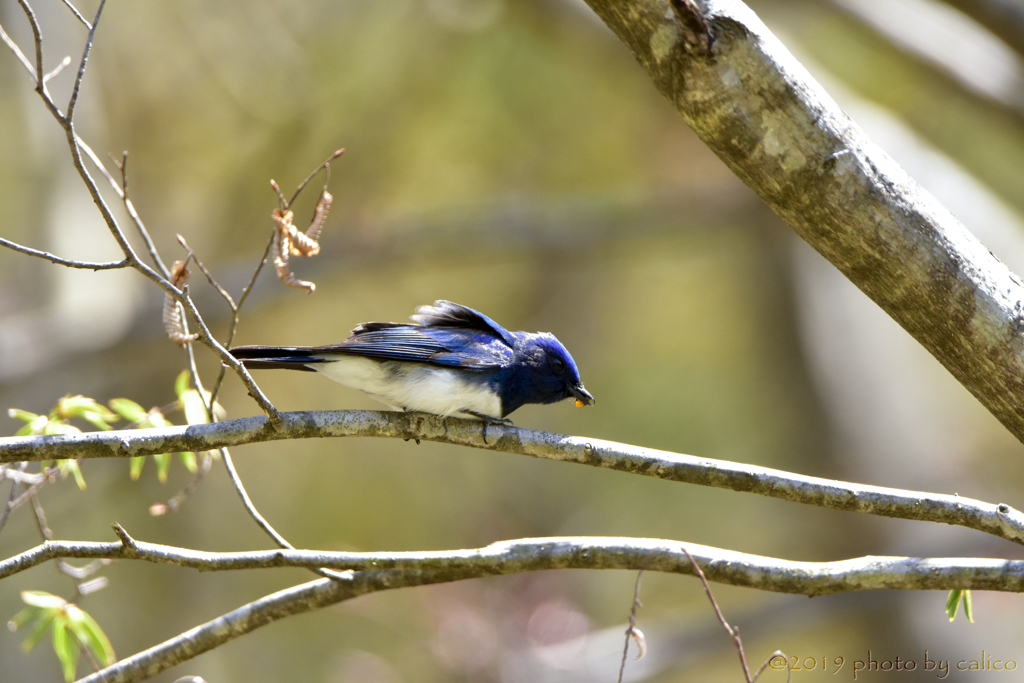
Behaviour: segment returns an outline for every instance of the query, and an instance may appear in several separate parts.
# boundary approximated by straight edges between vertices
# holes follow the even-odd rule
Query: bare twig
[[[232,313],[237,313],[238,307],[231,296],[218,282],[197,256],[194,251],[187,243],[182,235],[176,234],[177,241],[187,252],[206,277],[208,281],[217,291],[226,302],[232,311]]]
[[[0,516],[0,531],[2,531],[11,511],[16,507],[15,502],[18,497],[19,486],[21,482],[17,479],[10,476],[9,468],[6,468],[4,472],[8,479],[12,479],[12,486],[9,494],[8,499]],[[27,462],[16,463],[18,466],[17,473],[23,473],[27,467]]]
[[[21,253],[47,260],[60,265],[75,268],[95,270],[105,270],[131,267],[132,264],[129,258],[114,262],[87,262],[61,258],[50,253],[23,246],[0,237],[0,245]]]
[[[34,75],[35,71],[31,63],[14,41],[6,33],[0,25],[0,38],[8,47],[25,67],[29,73]]]
[[[66,68],[71,63],[70,56],[65,56],[63,60],[59,64],[59,65],[52,70],[43,77],[43,81],[46,82],[50,81]]]
[[[125,197],[123,188],[119,186],[115,179],[92,149],[75,133],[75,141],[79,147],[83,150],[95,166],[106,179],[112,188],[122,200]],[[126,205],[129,209],[129,214],[133,216],[133,220],[138,216],[134,214],[134,210],[129,201]]]
[[[100,0],[94,19],[91,25],[87,23],[88,33],[85,45],[77,74],[67,108],[66,118],[69,124],[73,121],[74,113],[77,103],[89,56],[91,52],[93,41],[98,24],[100,18],[104,8],[106,0]]]
[[[643,574],[642,568],[637,575],[629,619],[629,625],[625,633],[625,639],[618,677],[618,683],[622,683],[628,652],[630,640],[633,639],[637,642],[638,651],[637,660],[644,656],[646,649],[646,642],[643,634],[636,626],[636,618],[638,611],[642,606],[639,596],[641,581]]]
[[[292,550],[296,549],[287,540],[272,527],[253,504],[234,466],[228,450],[225,448],[220,451],[231,481],[240,497],[247,511],[261,529],[266,533],[282,548]],[[348,580],[352,577],[320,568],[310,568],[316,573],[327,578]]]
[[[307,184],[322,170],[329,167],[330,162],[341,156],[345,151],[344,147],[336,151],[326,160],[312,172],[307,177],[299,186],[289,201],[281,207],[284,210],[289,209]],[[281,192],[277,189],[279,196]],[[275,187],[276,190],[276,183],[274,183]]]
[[[681,549],[691,563],[695,573],[701,581],[718,619],[721,624],[729,636],[733,641],[737,650],[745,679],[748,683],[752,683],[752,681],[745,655],[738,627],[733,627],[727,622],[718,605],[711,590],[704,573],[700,567],[689,552],[685,546]]]
[[[86,27],[86,29],[91,31],[93,27],[92,26],[77,9],[73,6],[69,0],[61,0],[65,4],[79,21]]]
[[[277,234],[272,232],[262,257],[256,266],[250,280],[243,289],[238,301],[233,310],[233,314],[224,346],[230,349],[239,321],[239,316],[241,308],[252,290],[258,277],[266,263]],[[216,401],[226,373],[226,366],[222,365],[211,391],[211,400]]]
[[[197,326],[201,341],[212,349],[222,361],[237,373],[252,397],[275,425],[280,421],[278,412],[242,365],[213,337],[186,291],[178,291],[167,278],[140,261],[121,229],[92,177],[84,166],[81,155],[83,148],[74,129],[73,115],[98,21],[106,1],[102,0],[92,23],[69,103],[67,116],[63,114],[51,99],[43,81],[42,37],[37,18],[26,0],[18,0],[30,22],[36,45],[36,89],[47,107],[67,133],[73,164],[86,185],[110,232],[126,257],[129,265],[144,275],[181,303],[192,317]],[[124,189],[118,187],[96,156],[89,150],[88,155],[113,185],[121,197],[125,197]],[[145,230],[135,214],[133,219],[145,237]],[[157,267],[166,273],[166,269],[157,257]],[[130,214],[134,214],[134,210],[130,202],[125,202]]]
[[[208,454],[204,454],[192,479],[186,486],[165,503],[166,510],[176,511],[182,504],[201,484],[211,469],[213,458]]]
[[[144,242],[154,264],[164,278],[172,279],[170,271],[162,260],[156,247],[136,210],[129,196],[128,187],[128,177],[127,170],[128,152],[124,151],[120,162],[114,161],[122,176],[121,189],[120,194],[128,214]]]

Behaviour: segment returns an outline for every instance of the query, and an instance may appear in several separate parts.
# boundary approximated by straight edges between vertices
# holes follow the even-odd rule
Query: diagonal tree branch
[[[652,80],[711,149],[811,246],[828,259],[927,349],[1019,439],[1024,440],[1024,284],[882,150],[873,143],[742,2],[732,0],[586,0],[591,7],[631,51]]]
[[[670,480],[757,494],[803,504],[888,517],[953,524],[988,533],[1024,545],[1024,514],[1004,504],[993,504],[963,497],[856,484],[793,474],[773,469],[662,451],[608,441],[496,425],[488,428],[490,438],[484,443],[480,421],[438,417],[430,414],[377,411],[319,411],[281,413],[281,427],[275,430],[264,416],[182,427],[139,430],[117,430],[53,436],[0,438],[0,463],[71,458],[128,457],[178,451],[200,451],[273,440],[356,436],[427,440],[588,465]]]
[[[0,238],[0,245],[21,253],[50,261],[56,264],[74,268],[97,270],[104,270],[125,268],[131,266],[130,260],[126,259],[114,262],[87,262],[61,258],[50,253],[34,249]]]

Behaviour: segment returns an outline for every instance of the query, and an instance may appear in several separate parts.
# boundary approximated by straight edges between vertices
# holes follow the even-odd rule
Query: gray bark
[[[688,0],[586,0],[631,51],[657,87],[712,150],[805,240],[878,304],[934,356],[1019,439],[1024,441],[1024,368],[1022,346],[1024,284],[940,204],[867,137],[748,8],[737,0],[707,0],[699,9]]]

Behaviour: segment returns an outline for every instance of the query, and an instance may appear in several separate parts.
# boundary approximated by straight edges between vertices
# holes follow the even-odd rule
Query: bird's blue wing
[[[436,300],[432,306],[422,306],[417,308],[417,314],[410,317],[424,327],[430,327],[460,329],[476,331],[481,335],[498,337],[509,347],[514,346],[515,342],[513,335],[487,316],[473,309],[444,300]]]
[[[512,349],[499,337],[489,331],[485,333],[474,329],[441,327],[395,323],[366,323],[356,328],[351,336],[341,343],[308,349],[315,355],[345,354],[362,356],[384,360],[427,363],[447,367],[460,367],[470,369],[489,369],[502,367],[512,360]]]

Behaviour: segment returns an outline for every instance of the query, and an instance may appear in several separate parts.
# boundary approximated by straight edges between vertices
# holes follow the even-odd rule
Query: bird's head
[[[554,403],[574,396],[577,406],[591,405],[595,402],[593,397],[585,388],[581,380],[577,366],[566,348],[552,335],[548,333],[527,334],[522,350],[523,361],[528,369],[528,395],[524,402],[529,403]]]

